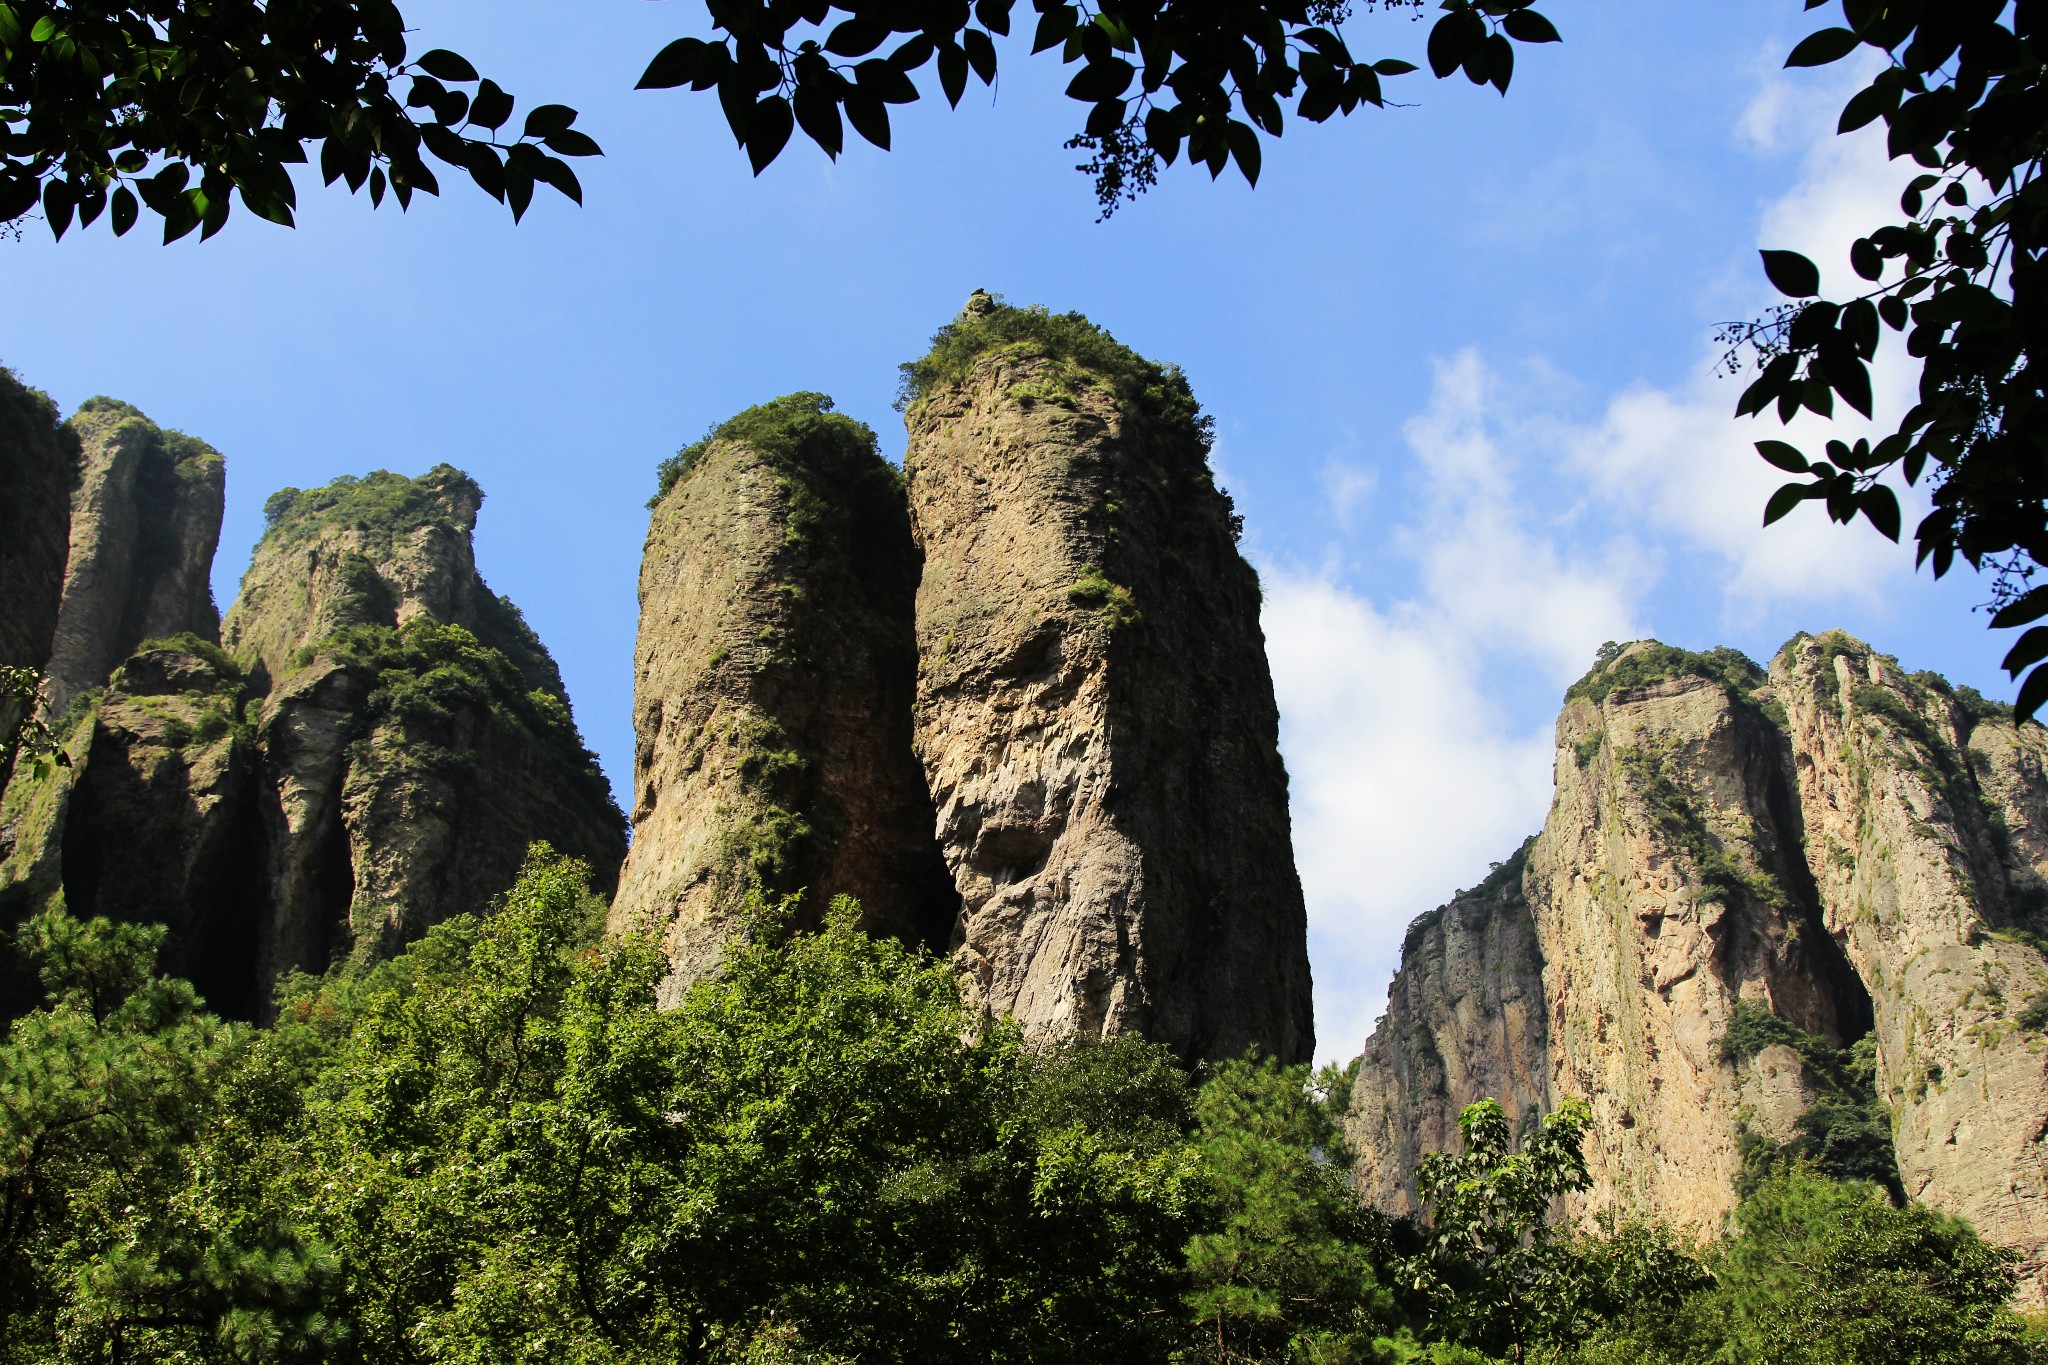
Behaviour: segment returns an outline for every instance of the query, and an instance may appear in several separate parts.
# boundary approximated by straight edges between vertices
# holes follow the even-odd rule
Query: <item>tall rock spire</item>
[[[130,405],[106,398],[88,399],[66,424],[80,449],[80,478],[72,499],[68,561],[49,671],[49,704],[58,715],[79,692],[101,685],[143,641],[188,633],[210,642],[218,640],[220,622],[211,591],[211,573],[224,510],[225,466],[219,454],[200,440],[158,427]]]
[[[491,592],[476,569],[471,535],[484,495],[465,473],[442,464],[413,480],[385,470],[311,490],[285,489],[266,503],[267,526],[223,629],[224,645],[265,693],[257,725],[268,848],[268,912],[259,956],[266,978],[295,968],[318,969],[339,956],[377,957],[454,913],[479,910],[513,882],[530,840],[543,840],[588,862],[600,885],[611,886],[624,851],[622,821],[594,757],[582,744],[553,660],[513,604]]]
[[[0,664],[42,670],[47,663],[55,630],[67,554],[70,491],[77,472],[76,438],[58,422],[57,406],[48,396],[21,383],[10,371],[0,367]]]
[[[953,943],[986,1012],[1014,1014],[1033,1033],[1143,1033],[1192,1058],[1224,1058],[1255,1046],[1289,1061],[1307,1059],[1314,1043],[1304,909],[1290,845],[1285,773],[1277,749],[1277,714],[1260,630],[1258,581],[1236,548],[1237,521],[1207,467],[1208,427],[1181,375],[1141,358],[1077,315],[1007,307],[979,293],[923,359],[904,367],[911,516],[925,563],[917,600],[919,660],[916,739],[937,811],[940,844],[963,902]]]
[[[870,930],[942,944],[957,902],[931,838],[933,812],[910,742],[916,656],[911,614],[918,572],[899,475],[880,456],[871,430],[837,413],[823,395],[800,392],[742,412],[664,465],[643,557],[635,677],[636,748],[632,845],[612,914],[613,925],[657,934],[671,965],[664,1001],[714,964],[724,940],[742,929],[752,901],[801,894],[799,921],[815,925],[834,896],[853,896]]]

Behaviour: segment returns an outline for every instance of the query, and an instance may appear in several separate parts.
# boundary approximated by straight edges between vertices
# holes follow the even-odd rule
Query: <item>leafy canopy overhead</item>
[[[1084,126],[1067,146],[1087,150],[1104,216],[1155,182],[1159,170],[1184,156],[1216,177],[1233,162],[1255,184],[1261,167],[1260,134],[1281,135],[1289,102],[1296,116],[1315,123],[1386,101],[1381,80],[1416,70],[1409,61],[1356,57],[1342,31],[1352,9],[1347,0],[1228,0],[1216,4],[1182,0],[1033,0],[1032,52],[1059,51],[1061,62],[1078,68],[1065,93],[1089,107]],[[878,147],[890,146],[889,106],[913,103],[923,95],[911,74],[932,65],[947,103],[957,107],[971,76],[992,87],[999,71],[996,39],[1012,33],[1016,0],[809,0],[710,0],[715,39],[680,38],[661,51],[643,74],[640,87],[716,90],[730,127],[758,173],[777,158],[797,128],[835,159],[844,146],[847,126]],[[1514,44],[1557,41],[1557,30],[1525,0],[1445,0],[1428,42],[1428,61],[1439,78],[1461,71],[1474,83],[1506,92],[1514,67]],[[1419,12],[1424,0],[1366,0],[1367,8]]]
[[[1763,515],[1767,526],[1806,500],[1819,500],[1838,523],[1862,517],[1895,541],[1902,530],[1898,496],[1881,479],[1896,469],[1910,485],[1929,479],[1933,507],[1915,530],[1919,561],[1943,576],[1958,559],[1995,572],[1993,627],[2023,626],[2048,616],[2048,586],[2030,582],[2048,556],[2048,394],[2032,350],[2042,328],[2043,289],[2048,285],[2048,185],[2041,177],[2048,82],[2043,63],[2048,7],[2028,0],[1840,0],[1841,24],[1820,29],[1793,48],[1787,67],[1821,67],[1870,49],[1885,63],[1841,111],[1840,133],[1883,123],[1890,155],[1921,166],[1901,196],[1899,218],[1855,240],[1847,259],[1866,288],[1845,301],[1823,299],[1819,268],[1795,251],[1764,251],[1763,266],[1773,285],[1794,302],[1726,331],[1735,359],[1752,352],[1762,371],[1740,400],[1739,414],[1773,412],[1787,423],[1802,410],[1831,418],[1837,400],[1868,418],[1874,409],[1869,367],[1887,330],[1904,335],[1907,354],[1921,363],[1918,399],[1893,431],[1876,442],[1829,440],[1821,460],[1780,439],[1756,443],[1766,462],[1804,478],[1777,489]],[[2023,721],[2048,700],[2048,626],[2023,635],[2004,662],[2015,678],[2026,672],[2015,710]]]
[[[452,51],[436,49],[409,57],[406,22],[393,0],[138,0],[132,3],[0,0],[0,222],[17,220],[40,205],[55,237],[107,215],[116,236],[130,231],[144,206],[163,219],[166,243],[198,229],[208,238],[225,225],[234,195],[256,216],[291,226],[297,197],[288,170],[317,146],[323,183],[368,190],[374,205],[391,193],[403,209],[415,193],[437,194],[440,184],[425,155],[461,170],[520,218],[543,183],[580,203],[581,185],[563,157],[597,155],[598,143],[572,127],[577,111],[556,103],[537,106],[512,133],[514,98]]]

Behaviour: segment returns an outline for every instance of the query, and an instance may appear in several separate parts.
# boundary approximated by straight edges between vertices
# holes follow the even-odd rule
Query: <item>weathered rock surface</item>
[[[1893,661],[1837,632],[1788,644],[1771,666],[1775,691],[1785,706],[1796,753],[1809,856],[1830,931],[1841,943],[1873,997],[1880,1092],[1891,1108],[1899,1174],[1908,1195],[1969,1219],[1990,1238],[2020,1248],[2036,1302],[2048,1272],[2048,988],[2048,899],[2042,895],[2046,735],[2037,725],[2016,730],[2003,710],[1951,690],[1930,675],[1907,676]]]
[[[443,463],[416,479],[385,471],[340,479],[320,489],[283,489],[265,501],[266,528],[223,629],[223,643],[236,657],[253,660],[274,680],[298,667],[303,652],[345,629],[358,626],[398,627],[418,617],[463,627],[514,662],[531,687],[563,695],[559,673],[548,653],[511,603],[488,590],[475,565],[472,536],[484,493],[468,475]]]
[[[238,673],[217,648],[189,634],[140,652],[123,664],[63,737],[69,765],[12,783],[0,805],[0,897],[8,923],[60,901],[72,914],[168,925],[163,961],[166,971],[191,979],[213,1007],[234,1017],[253,1018],[260,1006],[255,965],[262,901],[262,846],[254,739],[242,716],[246,696]],[[8,991],[7,1013],[25,1003],[18,989]]]
[[[1235,1055],[1254,1044],[1287,1060],[1306,1059],[1313,1046],[1304,910],[1293,864],[1275,707],[1258,618],[1258,581],[1236,549],[1233,513],[1207,468],[1207,429],[1182,377],[1140,359],[1080,318],[1002,307],[980,294],[909,375],[907,486],[924,568],[918,595],[918,746],[937,811],[940,843],[963,902],[954,944],[986,1011],[1013,1014],[1033,1033],[1144,1033],[1191,1058]]]
[[[80,452],[79,480],[71,499],[68,561],[48,673],[50,713],[60,716],[75,695],[102,684],[142,642],[186,633],[217,642],[220,622],[209,582],[224,509],[225,471],[222,456],[201,442],[177,432],[162,430],[132,407],[108,398],[88,399],[66,424]]]
[[[376,957],[454,913],[480,909],[513,881],[530,840],[588,860],[600,885],[610,889],[624,851],[623,825],[592,755],[581,744],[553,661],[511,604],[491,593],[475,570],[471,533],[483,494],[465,474],[441,465],[416,481],[383,471],[314,490],[287,490],[267,503],[268,525],[223,632],[226,645],[268,690],[257,722],[267,865],[267,909],[257,952],[264,981],[293,968],[319,969],[340,956]]]
[[[1413,922],[1404,941],[1402,966],[1390,988],[1389,1010],[1359,1059],[1346,1135],[1359,1158],[1356,1174],[1361,1197],[1372,1205],[1401,1215],[1418,1212],[1413,1173],[1422,1154],[1459,1148],[1458,1115],[1464,1106],[1483,1096],[1498,1099],[1518,1128],[1549,1108],[1548,1010],[1543,992],[1543,960],[1522,886],[1528,848],[1526,844],[1479,886]]]
[[[670,462],[653,512],[642,565],[635,679],[636,754],[632,844],[612,912],[612,925],[657,933],[672,968],[664,1001],[712,967],[724,942],[742,927],[750,896],[804,894],[798,919],[813,925],[836,895],[857,898],[869,930],[944,945],[958,901],[932,838],[933,811],[910,739],[917,653],[911,618],[919,568],[898,474],[879,456],[871,430],[834,412],[820,394],[796,394],[742,413]]]
[[[75,439],[58,423],[56,406],[48,396],[25,386],[11,372],[0,367],[0,664],[41,670],[47,663],[55,628],[67,553],[71,487],[78,469]]]
[[[1526,942],[1458,933],[1460,901],[1409,939],[1389,1007],[1361,1063],[1350,1128],[1366,1196],[1391,1209],[1411,1208],[1414,1164],[1423,1150],[1454,1146],[1457,1109],[1489,1093],[1527,1114],[1572,1094],[1593,1101],[1592,1190],[1573,1203],[1579,1215],[1648,1214],[1706,1233],[1718,1231],[1747,1179],[1792,1154],[1839,1174],[1887,1181],[2022,1251],[2036,1300],[2048,1251],[2048,967],[2041,935],[2048,927],[2048,735],[2012,728],[2008,712],[1836,634],[1795,638],[1764,674],[1729,650],[1699,656],[1645,642],[1606,657],[1569,695],[1558,726],[1557,796],[1519,880],[1534,932]],[[1540,973],[1546,1030],[1511,1029],[1510,1004]]]
[[[1588,1206],[1615,1205],[1706,1232],[1734,1208],[1741,1130],[1739,1083],[1719,1046],[1742,999],[1836,1046],[1866,1027],[1833,949],[1802,890],[1798,827],[1783,736],[1750,695],[1763,678],[1731,659],[1731,681],[1684,672],[1634,681],[1631,666],[1655,663],[1655,646],[1635,646],[1568,704],[1558,723],[1557,795],[1532,852],[1525,886],[1544,953],[1544,989],[1551,1006],[1551,1092],[1591,1098],[1595,1131],[1586,1153],[1595,1184]]]

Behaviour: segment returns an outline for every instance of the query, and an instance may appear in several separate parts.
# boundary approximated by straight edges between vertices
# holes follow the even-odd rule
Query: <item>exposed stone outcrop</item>
[[[259,1009],[256,952],[262,903],[262,836],[257,804],[257,763],[240,674],[215,646],[188,634],[142,651],[123,664],[62,737],[68,764],[12,783],[0,808],[0,894],[10,926],[24,915],[60,902],[73,914],[167,924],[164,968],[192,980],[213,1007],[236,1017],[253,1017]],[[6,992],[6,1013],[27,1004],[17,981]]]
[[[0,367],[0,664],[41,670],[47,663],[55,630],[67,552],[71,486],[76,476],[77,454],[74,437],[59,424],[56,404],[46,395],[23,385],[10,371]]]
[[[804,894],[798,917],[814,924],[835,895],[856,897],[868,929],[943,946],[958,902],[932,839],[933,812],[910,740],[917,654],[911,618],[919,568],[898,474],[879,456],[871,430],[832,411],[821,394],[796,394],[742,413],[665,465],[642,563],[635,683],[636,731],[634,837],[612,912],[613,926],[657,933],[673,970],[662,991],[665,1002],[714,964],[722,943],[740,927],[750,896]]]
[[[1349,1127],[1365,1192],[1384,1207],[1407,1210],[1420,1151],[1453,1145],[1456,1110],[1488,1093],[1528,1112],[1519,1076],[1542,1074],[1538,1108],[1575,1094],[1593,1101],[1592,1190],[1572,1203],[1580,1215],[1648,1215],[1711,1234],[1761,1170],[1796,1154],[1835,1174],[1880,1180],[1974,1224],[2028,1258],[2029,1296],[2039,1299],[2048,1240],[2048,960],[2042,955],[2048,926],[2048,735],[2012,728],[2008,712],[1836,634],[1795,638],[1765,673],[1729,650],[1697,655],[1646,642],[1607,655],[1569,694],[1558,728],[1557,796],[1520,878],[1534,939],[1477,953],[1452,916],[1410,937],[1387,1014],[1365,1051]],[[1541,1036],[1504,1029],[1507,986],[1540,973],[1548,1027]],[[1473,960],[1500,979],[1503,1013],[1465,1008],[1478,995]]]
[[[1873,1001],[1880,1092],[1891,1108],[1899,1174],[1908,1195],[1969,1219],[1991,1239],[2020,1248],[2037,1302],[2048,1270],[2048,954],[2048,898],[2043,895],[2047,736],[2037,725],[2015,730],[2007,714],[1926,674],[1914,676],[1840,633],[1793,640],[1771,665],[1795,746],[1810,861],[1829,929],[1867,984]]]
[[[923,360],[907,367],[907,485],[924,568],[916,606],[920,662],[916,739],[937,811],[940,842],[963,902],[955,946],[987,1011],[1013,1014],[1034,1033],[1145,1033],[1191,1058],[1235,1055],[1252,1044],[1292,1061],[1313,1047],[1304,911],[1292,857],[1275,707],[1259,623],[1258,581],[1235,547],[1235,517],[1207,468],[1208,430],[1182,376],[1146,362],[1079,317],[1004,307],[979,294]]]
[[[1548,1014],[1535,924],[1522,890],[1527,844],[1480,884],[1412,923],[1404,939],[1402,965],[1390,988],[1388,1013],[1366,1046],[1358,1067],[1345,1131],[1359,1159],[1356,1172],[1361,1197],[1375,1206],[1399,1214],[1416,1213],[1415,1164],[1428,1152],[1458,1149],[1458,1115],[1465,1105],[1482,1096],[1498,1099],[1518,1128],[1549,1108]]]
[[[188,633],[215,643],[220,625],[209,582],[225,503],[225,471],[222,456],[198,440],[157,426],[132,407],[108,398],[93,398],[84,403],[66,424],[80,451],[79,480],[71,501],[68,562],[49,669],[50,713],[60,716],[75,695],[101,685],[143,641]]]
[[[531,687],[562,695],[560,672],[512,603],[490,592],[476,569],[472,537],[484,493],[468,475],[443,463],[416,479],[385,471],[341,479],[313,491],[287,487],[265,501],[266,528],[223,629],[223,644],[237,657],[255,660],[273,680],[299,667],[301,653],[350,626],[400,626],[418,617],[464,628],[511,660]]]
[[[1556,792],[1549,821],[1531,852],[1525,888],[1537,921],[1551,1012],[1552,1094],[1590,1097],[1596,1125],[1587,1158],[1596,1183],[1587,1204],[1649,1214],[1701,1231],[1714,1229],[1734,1206],[1743,1119],[1740,1082],[1719,1046],[1743,1000],[1837,1047],[1867,1029],[1867,1009],[1819,923],[1805,877],[1786,740],[1754,694],[1764,679],[1748,661],[1727,653],[1696,663],[1660,646],[1636,645],[1575,689],[1560,720]]]
[[[267,691],[257,724],[267,857],[267,908],[257,956],[264,981],[293,968],[318,969],[341,955],[378,956],[455,912],[480,909],[513,881],[529,841],[539,839],[586,860],[607,889],[624,854],[623,825],[596,764],[577,734],[553,661],[511,604],[492,594],[476,572],[470,535],[483,494],[466,475],[442,465],[416,481],[385,472],[273,497],[266,508],[269,523],[223,631],[226,645]]]

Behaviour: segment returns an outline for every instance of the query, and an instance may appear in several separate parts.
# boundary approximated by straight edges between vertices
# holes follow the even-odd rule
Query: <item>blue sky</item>
[[[1105,224],[1062,142],[1080,121],[1057,63],[1009,45],[1000,90],[896,111],[893,153],[853,146],[835,165],[805,144],[753,179],[710,96],[630,89],[651,53],[706,22],[689,0],[497,0],[492,5],[411,2],[418,47],[456,47],[522,100],[571,103],[609,155],[581,163],[586,208],[544,194],[522,225],[462,182],[404,215],[303,182],[295,232],[238,216],[215,241],[158,248],[143,232],[6,243],[0,359],[65,406],[107,392],[227,454],[230,498],[215,586],[230,601],[270,491],[381,467],[413,473],[446,459],[485,487],[478,556],[491,585],[517,601],[560,661],[585,732],[622,792],[629,781],[634,582],[655,463],[732,411],[794,389],[825,390],[901,455],[895,373],[976,287],[1088,315],[1146,354],[1183,365],[1218,427],[1217,466],[1247,517],[1246,547],[1261,569],[1317,973],[1320,1052],[1355,1054],[1379,1010],[1405,922],[1479,877],[1540,824],[1550,795],[1550,729],[1560,694],[1603,639],[1651,635],[1695,648],[1728,642],[1764,659],[1791,631],[1842,625],[1920,667],[2008,696],[1973,581],[1914,578],[1908,553],[1804,510],[1767,534],[1755,525],[1772,480],[1747,444],[1776,430],[1729,419],[1739,385],[1709,376],[1712,325],[1768,303],[1753,254],[1760,243],[1842,254],[1854,223],[1874,225],[1900,179],[1867,141],[1830,137],[1842,76],[1779,71],[1783,53],[1813,24],[1794,0],[1732,0],[1718,6],[1546,0],[1565,43],[1522,52],[1510,96],[1417,75],[1390,84],[1407,106],[1292,131],[1267,149],[1261,186],[1183,171]],[[1347,27],[1354,48],[1419,60],[1428,20],[1367,12]],[[1892,366],[1879,385],[1896,413],[1912,377]]]

